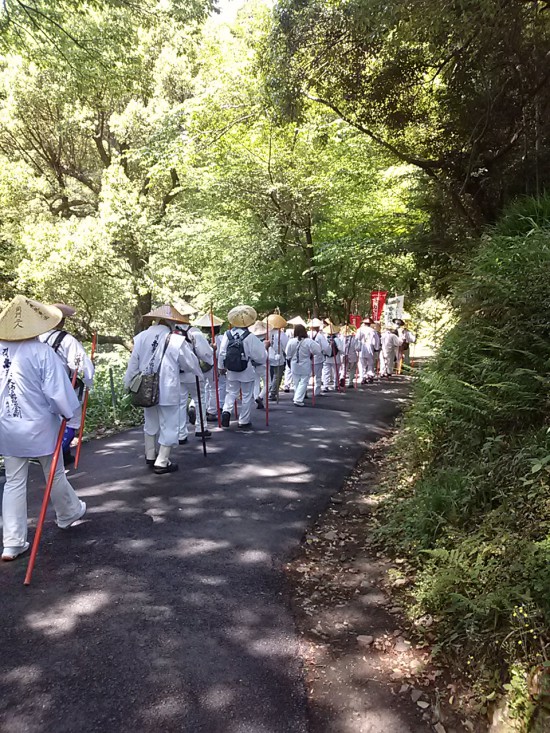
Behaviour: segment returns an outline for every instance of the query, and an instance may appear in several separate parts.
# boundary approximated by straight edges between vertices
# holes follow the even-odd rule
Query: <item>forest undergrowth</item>
[[[403,421],[384,488],[385,498],[379,513],[378,539],[395,555],[406,556],[415,572],[405,603],[412,621],[429,615],[434,622],[430,629],[435,653],[460,670],[477,694],[482,713],[499,701],[519,730],[543,732],[550,724],[550,443],[549,411],[550,315],[550,229],[544,213],[549,201],[520,201],[484,239],[467,273],[454,290],[459,320],[444,339],[439,352],[417,380],[414,402]]]

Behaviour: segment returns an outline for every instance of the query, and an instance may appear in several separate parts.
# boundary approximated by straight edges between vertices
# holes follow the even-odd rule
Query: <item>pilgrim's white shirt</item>
[[[303,376],[311,374],[311,361],[310,356],[318,357],[322,357],[321,345],[315,340],[308,337],[300,340],[294,337],[288,341],[286,349],[286,354],[291,363],[291,369],[294,374]]]
[[[209,364],[213,364],[214,359],[213,354],[213,350],[206,337],[200,331],[194,328],[183,325],[175,328],[175,333],[186,332],[188,338],[191,342],[190,346],[197,358]],[[183,371],[180,375],[180,382],[184,384],[196,384],[196,372]],[[204,381],[205,374],[199,367],[199,378],[201,382]]]
[[[357,333],[357,337],[361,348],[360,353],[363,358],[373,355],[375,351],[379,349],[379,335],[376,330],[369,326],[361,326]]]
[[[73,371],[77,370],[82,375],[83,381],[88,389],[92,387],[95,369],[82,344],[70,333],[66,333],[56,353],[63,363],[65,367]],[[46,343],[52,348],[60,331],[59,329],[53,329],[37,337],[40,341]]]
[[[124,385],[128,388],[133,378],[140,373],[151,374],[157,372],[168,334],[171,334],[169,342],[160,367],[159,382],[159,405],[166,406],[179,406],[180,398],[180,371],[201,375],[201,371],[198,360],[183,336],[171,332],[166,325],[153,325],[134,337],[134,348],[130,358],[124,380]]]
[[[229,381],[252,382],[256,379],[256,373],[255,366],[265,365],[267,357],[267,353],[264,344],[254,335],[250,333],[244,340],[244,353],[248,359],[248,363],[244,371],[240,372],[236,372],[227,370],[227,378]],[[228,341],[227,334],[224,333],[218,353],[218,365],[220,369],[224,369],[224,361],[227,350]],[[232,328],[231,333],[242,335],[245,329],[239,328]]]
[[[347,358],[348,363],[355,363],[358,361],[358,357],[361,347],[359,343],[354,335],[349,335],[344,337],[340,336],[337,339],[342,358]]]
[[[314,331],[310,331],[307,336],[313,341],[320,346],[321,354],[315,353],[314,358],[314,363],[317,364],[323,363],[325,357],[331,357],[332,351],[328,341],[323,333]]]
[[[22,458],[50,455],[54,452],[62,417],[71,418],[80,406],[62,362],[50,347],[35,339],[16,342],[0,341],[0,455]]]
[[[381,336],[381,344],[382,350],[385,355],[390,355],[398,349],[399,345],[399,340],[398,336],[394,334],[389,331],[384,331]]]
[[[271,344],[269,348],[269,361],[271,366],[282,366],[285,362],[285,351],[289,339],[286,333],[280,329],[270,329],[268,337]]]

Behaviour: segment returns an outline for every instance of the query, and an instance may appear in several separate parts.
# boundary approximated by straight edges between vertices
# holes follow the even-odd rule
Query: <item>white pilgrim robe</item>
[[[79,375],[88,389],[92,387],[95,369],[82,344],[71,333],[66,333],[55,353],[60,359],[67,371],[78,371]],[[59,329],[52,329],[39,336],[38,339],[52,347],[60,331]],[[82,409],[79,407],[72,419],[68,421],[68,427],[78,429],[81,424]]]
[[[246,368],[241,372],[227,371],[227,381],[250,382],[254,382],[257,377],[255,367],[265,365],[267,357],[267,353],[264,344],[253,334],[249,333],[243,343],[244,353],[248,360]],[[227,352],[228,338],[224,332],[218,354],[218,364],[220,369],[224,369],[224,360]],[[241,335],[245,329],[237,328],[232,328],[231,333]]]
[[[283,330],[279,329],[270,329],[268,337],[270,342],[269,353],[269,360],[270,366],[276,367],[279,366],[284,366],[285,362],[285,351],[289,338]]]
[[[190,346],[197,358],[208,364],[213,364],[214,359],[213,354],[213,350],[206,337],[197,329],[180,325],[175,330],[176,334],[187,332],[188,344]],[[188,371],[184,370],[180,375],[180,382],[183,384],[191,384],[195,385],[196,381],[195,377],[198,376],[201,383],[204,381],[204,374],[199,366],[198,370]]]
[[[151,326],[134,337],[134,348],[130,358],[124,380],[124,385],[128,388],[135,377],[140,373],[151,374],[157,372],[168,334],[171,334],[169,342],[161,364],[159,378],[159,406],[179,406],[180,400],[180,371],[200,373],[198,360],[183,336],[170,332],[168,326],[158,324]]]
[[[71,418],[79,407],[79,403],[62,363],[51,348],[35,339],[16,342],[0,341],[0,454],[11,457],[26,458],[51,455],[54,451],[61,423],[61,416]]]

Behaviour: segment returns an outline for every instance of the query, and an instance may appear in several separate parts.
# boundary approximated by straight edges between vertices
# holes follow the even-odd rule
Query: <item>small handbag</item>
[[[142,373],[133,378],[130,389],[132,400],[132,404],[137,407],[152,407],[158,405],[160,393],[160,371],[163,359],[167,349],[171,334],[168,333],[160,360],[158,370],[152,373]]]

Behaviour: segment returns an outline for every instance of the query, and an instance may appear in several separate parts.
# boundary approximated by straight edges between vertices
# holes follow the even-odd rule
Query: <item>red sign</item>
[[[362,319],[361,315],[351,315],[351,313],[349,317],[350,319],[350,324],[357,329],[360,328]]]
[[[371,292],[371,312],[373,321],[378,321],[381,319],[382,311],[383,310],[387,295],[387,291],[382,291],[379,290]]]

